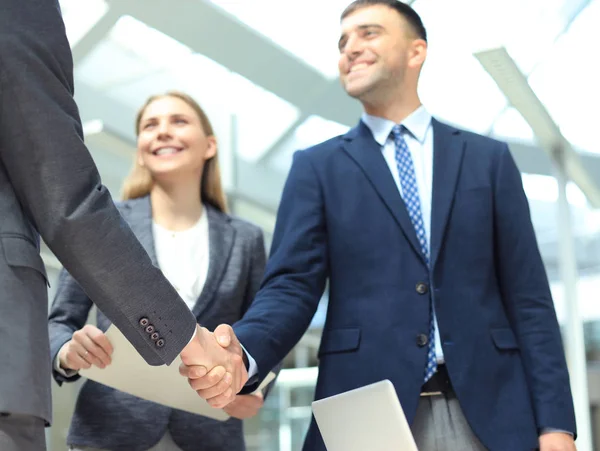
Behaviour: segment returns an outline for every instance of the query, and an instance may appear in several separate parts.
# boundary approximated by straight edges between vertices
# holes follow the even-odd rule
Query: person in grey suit
[[[179,353],[184,361],[196,361],[207,370],[221,364],[230,376],[227,380],[219,380],[216,391],[199,393],[207,397],[220,393],[221,399],[231,399],[248,377],[240,355],[223,350],[206,329],[197,326],[196,320],[178,294],[152,262],[116,209],[83,142],[80,119],[73,97],[73,66],[71,54],[57,0],[0,0],[0,342],[0,360],[4,366],[0,378],[0,450],[45,450],[44,425],[51,423],[50,357],[47,327],[47,277],[40,254],[40,236],[108,318],[115,323],[146,361],[153,365],[169,364]],[[157,340],[147,333],[145,323],[153,324],[159,333]]]
[[[185,93],[171,92],[150,98],[141,109],[137,117],[138,150],[132,171],[124,185],[124,202],[117,207],[155,265],[159,267],[184,299],[199,323],[212,330],[223,322],[234,323],[244,314],[258,289],[263,274],[266,257],[262,232],[258,227],[228,215],[219,172],[216,139],[208,117],[200,106]],[[263,404],[262,394],[239,395],[225,410],[234,418],[221,422],[156,404],[88,380],[80,392],[67,441],[74,450],[104,450],[125,449],[133,451],[168,450],[236,451],[245,449],[241,419],[255,415]],[[100,310],[97,316],[97,327],[85,323],[93,302],[66,270],[62,271],[58,289],[49,317],[49,330],[55,379],[60,384],[78,379],[77,370],[95,365],[103,368],[110,363],[111,346],[104,333],[111,323]]]

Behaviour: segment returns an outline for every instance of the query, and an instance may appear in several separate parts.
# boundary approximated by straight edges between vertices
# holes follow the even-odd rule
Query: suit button
[[[160,336],[158,332],[155,332],[150,335],[151,340],[156,341],[158,340]]]
[[[150,324],[151,325],[148,325],[145,329],[146,333],[151,334],[155,331],[155,330],[154,326]]]
[[[165,344],[165,340],[161,338],[157,340],[155,344],[156,344],[156,346],[160,348],[164,346]]]
[[[428,285],[422,282],[418,282],[416,286],[416,291],[417,293],[422,295],[427,293],[428,291]]]
[[[149,325],[149,322],[148,318],[142,318],[139,320],[139,324],[143,327],[145,327]]]
[[[423,334],[418,334],[416,338],[416,342],[419,347],[423,347],[427,345],[428,343],[428,339],[427,335]]]

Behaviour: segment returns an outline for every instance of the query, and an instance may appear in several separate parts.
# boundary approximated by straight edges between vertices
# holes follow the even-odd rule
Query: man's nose
[[[352,35],[348,37],[348,38],[344,46],[344,53],[350,61],[354,60],[362,51],[362,46],[359,39],[358,40],[356,36]]]

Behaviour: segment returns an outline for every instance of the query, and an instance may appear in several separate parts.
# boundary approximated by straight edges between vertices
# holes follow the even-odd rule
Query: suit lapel
[[[207,277],[202,291],[192,311],[197,318],[201,313],[213,299],[229,261],[235,238],[235,230],[231,225],[227,216],[206,203],[205,205],[205,211],[207,215],[209,232],[209,261]]]
[[[146,251],[150,258],[152,263],[155,267],[159,267],[156,254],[152,229],[152,211],[149,195],[132,201],[127,204],[123,215],[135,235]]]
[[[344,149],[350,156],[362,169],[367,177],[402,230],[411,245],[419,257],[424,260],[416,234],[404,203],[387,164],[383,156],[381,146],[376,142],[367,126],[361,120],[358,125],[347,133],[344,137]]]
[[[459,175],[464,151],[464,142],[460,136],[460,131],[449,126],[432,119],[434,138],[433,178],[431,222],[431,268],[433,268],[439,255],[452,205]]]

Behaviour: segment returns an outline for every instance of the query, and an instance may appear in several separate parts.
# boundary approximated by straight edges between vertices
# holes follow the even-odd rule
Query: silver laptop
[[[328,451],[418,451],[409,426],[392,383],[388,379],[379,382],[330,397],[312,402],[313,413],[325,444]]]

